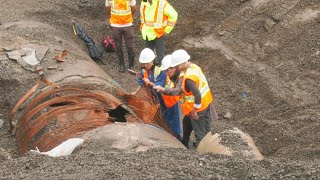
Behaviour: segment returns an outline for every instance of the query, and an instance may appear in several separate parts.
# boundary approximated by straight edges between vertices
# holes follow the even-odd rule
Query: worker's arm
[[[137,7],[136,9],[136,0],[131,0],[130,3],[131,11],[132,15],[134,15],[136,11]]]
[[[200,108],[201,106],[201,94],[199,89],[197,85],[194,81],[190,79],[186,79],[186,91],[189,92],[191,91],[194,97],[194,107],[196,108]]]
[[[144,74],[144,69],[141,69],[141,70],[138,76],[139,77],[137,81],[139,85],[139,86],[143,87],[144,85],[144,79],[143,81]]]
[[[137,89],[133,92],[130,94],[135,95],[141,88],[145,86],[144,83],[143,76],[143,72],[142,69],[138,75],[138,77],[139,77],[137,81],[139,86],[138,85]]]
[[[159,86],[160,87],[165,87],[166,81],[166,75],[165,71],[161,71],[161,72],[157,77],[154,83],[149,80],[150,79],[144,78],[143,79],[143,80],[148,86],[153,87]],[[160,90],[159,92],[161,93]]]
[[[135,6],[131,6],[131,11],[132,15],[134,15],[136,11],[137,10],[136,5]]]
[[[111,6],[109,0],[105,0],[106,14],[109,18],[110,15],[111,13]]]
[[[179,79],[174,88],[165,88],[164,94],[174,96],[180,95],[182,92],[182,88],[183,78],[179,78]]]
[[[166,34],[172,33],[171,32],[173,29],[178,18],[178,14],[174,8],[167,2],[164,9],[164,13],[167,17],[168,15],[168,23],[164,31],[165,31]]]

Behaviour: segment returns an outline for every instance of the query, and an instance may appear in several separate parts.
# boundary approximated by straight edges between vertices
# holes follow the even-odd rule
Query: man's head
[[[146,48],[142,50],[139,57],[139,61],[141,65],[141,66],[145,67],[146,70],[150,70],[153,65],[153,61],[154,61],[156,56],[155,56],[154,52],[150,49],[148,48]]]
[[[187,67],[188,69],[188,61],[190,60],[190,56],[185,50],[181,49],[177,50],[172,53],[171,63],[170,67],[174,67],[178,69],[180,71],[182,71],[186,69]]]
[[[175,67],[171,67],[170,68],[171,64],[172,55],[166,55],[162,60],[161,70],[165,70],[168,76],[171,77],[175,74],[176,69]]]

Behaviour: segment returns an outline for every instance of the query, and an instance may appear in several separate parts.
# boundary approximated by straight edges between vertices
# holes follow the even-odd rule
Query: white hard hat
[[[171,65],[171,63],[172,55],[166,55],[162,60],[161,70],[167,70]]]
[[[172,53],[171,63],[171,67],[174,67],[188,61],[190,59],[190,55],[184,50],[180,49],[181,50],[177,50]]]
[[[155,58],[156,57],[154,52],[150,49],[148,48],[146,48],[142,50],[140,54],[139,61],[141,63],[148,63],[152,62]]]

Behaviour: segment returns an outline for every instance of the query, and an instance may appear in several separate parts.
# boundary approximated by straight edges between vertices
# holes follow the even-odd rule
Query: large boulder
[[[241,157],[257,160],[262,160],[263,158],[262,154],[260,152],[256,146],[252,138],[247,134],[243,132],[237,128],[235,128],[231,129],[225,130],[220,133],[217,133],[213,134],[210,132],[204,137],[197,148],[197,151],[203,153],[210,153],[226,155],[231,156],[243,156]]]
[[[140,123],[114,123],[94,129],[85,133],[82,137],[87,143],[94,142],[98,147],[94,148],[102,148],[106,149],[113,148],[121,150],[125,152],[134,152],[145,151],[154,148],[164,148],[166,147],[181,148],[185,149],[185,147],[175,138],[170,134],[162,129],[154,126]]]

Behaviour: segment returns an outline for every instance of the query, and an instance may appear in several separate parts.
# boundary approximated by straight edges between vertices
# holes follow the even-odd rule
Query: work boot
[[[120,65],[118,66],[118,70],[120,73],[124,73],[125,71],[125,67],[123,63],[122,65]]]
[[[129,69],[133,71],[135,71],[134,62],[134,55],[128,55],[128,59],[129,63],[128,62],[129,66]],[[128,72],[132,75],[134,75],[136,74],[130,71]]]
[[[117,53],[118,59],[118,70],[120,73],[124,73],[125,71],[125,65],[123,53]]]
[[[182,139],[181,142],[185,147],[189,149],[189,140]]]

